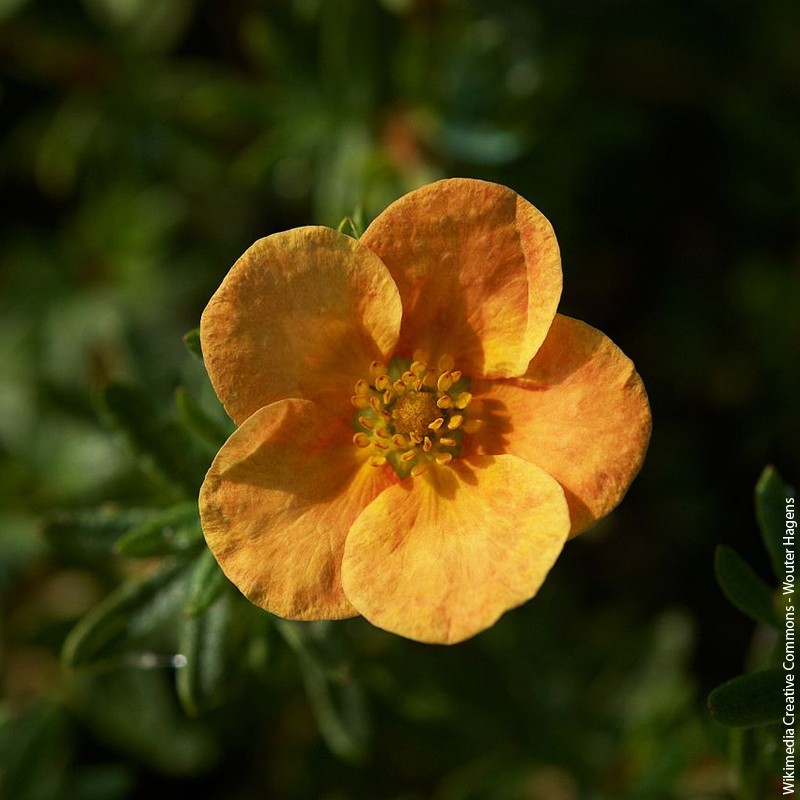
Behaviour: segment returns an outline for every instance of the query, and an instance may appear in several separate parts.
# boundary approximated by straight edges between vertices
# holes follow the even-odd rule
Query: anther
[[[454,383],[458,381],[462,376],[462,371],[460,370],[455,370],[451,371],[451,376]]]
[[[444,395],[437,400],[437,406],[442,409],[446,409],[451,407],[452,403],[452,398],[448,395]]]
[[[368,430],[374,430],[374,423],[366,417],[362,416],[358,418],[358,423]]]
[[[353,442],[357,447],[362,448],[368,447],[370,445],[371,441],[370,437],[366,434],[362,432],[357,432],[353,437]]]
[[[406,437],[401,434],[394,434],[391,438],[392,443],[397,447],[404,448],[408,446],[408,441]]]
[[[369,385],[367,381],[363,379],[359,379],[355,385],[355,395],[367,395],[369,392]]]
[[[382,374],[377,377],[375,381],[375,388],[379,391],[384,391],[388,389],[391,385],[391,380],[387,374]]]
[[[374,395],[369,398],[369,403],[372,408],[376,413],[380,412],[382,408],[382,404],[380,398]]]
[[[452,356],[445,354],[439,358],[438,363],[438,367],[441,372],[447,372],[452,370],[455,362]]]
[[[460,409],[465,409],[470,403],[472,399],[472,394],[469,392],[462,392],[455,398],[455,406]]]
[[[431,368],[426,371],[426,372],[423,378],[423,385],[428,388],[432,388],[436,386],[437,380],[437,374],[435,369]]]
[[[375,440],[372,444],[377,448],[381,450],[386,451],[389,449],[389,444]]]
[[[423,442],[423,450],[424,452],[428,452],[431,450],[432,446],[432,441],[429,436],[425,436]]]
[[[438,416],[435,420],[428,424],[428,428],[432,430],[438,430],[442,426],[444,422],[444,418]]]
[[[415,373],[409,370],[402,372],[401,378],[404,383],[409,385],[414,383],[417,379]]]
[[[380,375],[386,373],[386,366],[379,361],[376,360],[371,362],[369,370],[371,377],[376,378]]]
[[[371,466],[378,467],[383,466],[387,461],[386,457],[381,455],[377,455],[369,457],[369,462]]]
[[[381,410],[380,414],[383,419],[387,421],[392,421],[393,419],[391,413],[385,410]]]
[[[406,390],[406,385],[402,379],[397,379],[393,384],[393,390],[398,396],[404,394]]]
[[[417,456],[417,452],[414,450],[409,450],[400,456],[400,460],[403,462],[408,462],[412,460]]]
[[[416,477],[424,473],[428,467],[427,463],[422,463],[418,464],[413,467],[410,474],[414,477]]]
[[[422,437],[418,434],[413,431],[408,434],[409,435],[412,441],[416,444],[421,444],[423,440],[422,441]]]
[[[410,367],[410,372],[416,377],[422,376],[428,368],[426,363],[422,361],[417,360],[412,363]]]
[[[449,430],[454,430],[460,426],[464,420],[463,415],[459,414],[453,414],[448,421],[447,426]]]
[[[381,428],[377,428],[375,431],[375,435],[383,439],[387,439],[387,440],[391,438],[389,433],[385,429]]]
[[[452,376],[449,371],[444,371],[438,378],[437,383],[437,387],[439,391],[443,392],[447,392],[451,387],[453,383]]]
[[[351,404],[356,408],[361,410],[366,409],[369,405],[369,398],[365,395],[353,395],[350,400]]]
[[[393,391],[391,389],[387,389],[383,395],[383,402],[387,405],[393,401],[394,395]]]
[[[457,444],[456,440],[450,437],[440,437],[439,442],[442,446],[453,447]]]
[[[436,462],[441,465],[445,465],[449,463],[453,460],[453,455],[450,453],[440,453],[435,456]]]

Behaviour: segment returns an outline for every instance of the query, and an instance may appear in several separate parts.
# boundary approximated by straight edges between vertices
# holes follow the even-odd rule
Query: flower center
[[[453,358],[442,355],[436,367],[430,365],[427,354],[417,350],[413,360],[394,358],[386,365],[376,361],[369,366],[370,378],[357,381],[351,403],[357,410],[352,423],[357,432],[352,439],[357,448],[370,448],[370,463],[377,467],[388,463],[401,477],[421,475],[432,463],[446,465],[459,455],[464,435],[480,423],[466,416],[473,396],[467,391],[470,381],[454,368]]]

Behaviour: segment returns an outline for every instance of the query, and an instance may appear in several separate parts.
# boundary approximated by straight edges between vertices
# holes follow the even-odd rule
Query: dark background
[[[709,720],[704,697],[716,684],[763,662],[774,640],[726,603],[713,577],[716,544],[732,544],[772,583],[755,524],[752,487],[770,462],[791,482],[797,481],[799,368],[800,6],[793,0],[450,2],[427,0],[254,2],[6,0],[0,4],[0,173],[5,201],[0,223],[0,580],[2,611],[0,743],[9,760],[3,788],[17,798],[167,797],[186,791],[208,798],[585,798],[738,797],[735,773],[779,741],[775,730],[747,743]],[[87,561],[61,551],[41,535],[43,520],[75,508],[160,506],[169,500],[98,412],[97,394],[112,379],[138,384],[164,413],[173,413],[173,390],[183,385],[213,412],[214,401],[201,367],[180,342],[231,265],[253,239],[310,222],[335,226],[362,203],[368,220],[405,191],[447,175],[506,183],[537,206],[554,224],[562,249],[564,284],[561,310],[607,332],[636,363],[650,395],[655,429],[645,466],[618,511],[566,549],[539,596],[466,645],[441,649],[402,641],[355,621],[342,625],[372,717],[370,742],[356,762],[335,757],[320,735],[292,654],[274,633],[265,665],[230,680],[224,700],[192,722],[176,706],[172,670],[119,667],[87,681],[59,668],[58,652],[74,621],[139,564]],[[136,716],[125,702],[173,710]]]

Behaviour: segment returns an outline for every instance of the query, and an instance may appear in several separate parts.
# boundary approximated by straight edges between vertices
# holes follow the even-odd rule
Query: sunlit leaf
[[[146,557],[175,554],[187,551],[200,544],[202,538],[197,503],[192,501],[176,505],[134,527],[117,542],[116,549],[121,555],[132,557]]]
[[[120,586],[84,616],[72,630],[66,639],[62,652],[62,659],[67,666],[80,667],[106,659],[118,657],[127,649],[142,642],[145,637],[174,615],[185,595],[185,564],[167,566],[145,578],[131,579]]]
[[[715,719],[722,724],[735,727],[748,727],[780,722],[785,712],[785,698],[783,692],[785,684],[785,673],[778,669],[769,669],[737,677],[723,684],[711,692],[708,698],[708,707]]]
[[[716,551],[714,566],[717,579],[726,597],[739,609],[756,621],[778,628],[781,624],[775,604],[775,594],[747,562],[742,559],[731,547],[719,546]]]
[[[193,572],[189,581],[185,609],[185,613],[192,617],[201,614],[218,598],[229,582],[219,566],[212,552],[206,548],[194,562]]]
[[[200,329],[197,327],[187,332],[183,337],[183,342],[190,353],[202,361],[203,357],[200,340]]]

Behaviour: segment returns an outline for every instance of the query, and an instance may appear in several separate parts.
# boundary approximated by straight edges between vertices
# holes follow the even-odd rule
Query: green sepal
[[[203,361],[203,355],[201,347],[200,334],[200,328],[197,327],[187,332],[183,337],[183,341],[187,349],[190,353],[201,361]]]
[[[370,726],[365,694],[353,673],[352,665],[341,640],[335,638],[334,629],[326,623],[301,623],[278,620],[276,626],[296,655],[306,689],[310,705],[324,739],[332,751],[340,757],[354,763],[363,763],[369,752]]]
[[[141,641],[173,615],[185,593],[185,564],[172,564],[145,578],[131,579],[121,585],[85,615],[68,634],[62,650],[62,660],[68,667],[81,667],[117,657],[127,648]]]
[[[211,550],[205,549],[194,562],[193,572],[189,581],[184,613],[189,616],[196,616],[202,614],[220,595],[230,583],[220,568]]]
[[[199,487],[208,465],[208,457],[199,451],[187,432],[175,421],[162,418],[147,393],[135,386],[112,383],[107,386],[102,396],[104,408],[112,424],[125,433],[135,451],[169,480],[194,495]]]
[[[197,505],[195,501],[178,504],[133,528],[117,542],[116,549],[119,554],[128,557],[148,557],[180,554],[198,546],[203,540]]]
[[[775,468],[767,465],[756,484],[755,496],[756,515],[764,544],[770,558],[774,572],[779,583],[784,580],[784,565],[786,546],[783,541],[786,534],[786,498],[796,498],[796,491],[785,483]]]
[[[712,691],[708,698],[708,709],[717,722],[730,727],[751,727],[780,722],[785,712],[785,702],[784,689],[786,685],[786,673],[779,669],[769,669],[737,677],[723,684]]]
[[[177,673],[177,691],[181,704],[188,715],[195,717],[220,705],[226,698],[230,691],[240,685],[243,666],[246,660],[243,656],[248,637],[250,616],[248,608],[243,607],[243,601],[233,593],[224,593],[202,615],[184,618],[181,624],[179,642],[180,653],[185,657],[185,664]]]
[[[209,415],[186,391],[182,386],[175,390],[175,396],[179,417],[188,431],[192,433],[205,445],[209,447],[212,452],[216,452],[228,438],[232,430],[226,429],[224,425]]]
[[[779,615],[775,605],[775,594],[763,580],[743,558],[732,548],[721,545],[716,548],[714,567],[717,580],[724,594],[733,605],[756,621],[777,628],[781,625]]]

